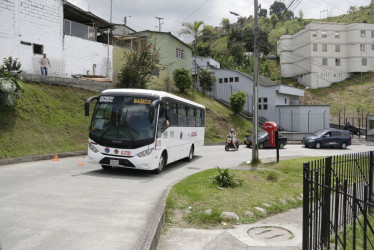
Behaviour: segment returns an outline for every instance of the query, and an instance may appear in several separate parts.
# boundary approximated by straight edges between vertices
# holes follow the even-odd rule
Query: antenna
[[[163,23],[164,25],[164,22],[161,23],[161,20],[165,19],[160,17],[154,17],[159,20],[159,27],[158,25],[159,29],[159,32],[161,32],[161,27]]]

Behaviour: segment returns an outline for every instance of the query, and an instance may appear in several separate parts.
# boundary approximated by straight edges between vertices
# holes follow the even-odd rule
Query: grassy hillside
[[[305,96],[301,99],[302,104],[310,104],[314,105],[321,104],[330,104],[331,114],[332,120],[336,123],[339,111],[343,111],[346,107],[346,116],[350,116],[357,117],[357,107],[364,111],[364,117],[369,111],[374,112],[374,100],[373,96],[374,90],[374,73],[372,72],[353,76],[339,83],[334,83],[328,87],[316,89],[309,89],[305,90]]]
[[[80,89],[60,86],[26,83],[24,86],[25,91],[17,106],[13,109],[0,107],[0,159],[32,155],[53,154],[82,150],[86,150],[87,146],[89,118],[84,116],[84,101],[89,97],[97,94],[97,93]],[[223,142],[227,133],[231,127],[237,128],[240,135],[244,135],[244,131],[253,128],[250,123],[239,117],[232,115],[232,113],[221,105],[217,103],[212,99],[197,93],[194,95],[190,93],[182,96],[207,106],[206,131],[206,142]]]

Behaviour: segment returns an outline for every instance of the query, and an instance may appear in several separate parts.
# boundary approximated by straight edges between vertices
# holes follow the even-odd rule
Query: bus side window
[[[170,126],[177,126],[178,122],[177,117],[177,107],[176,103],[172,102],[169,102],[167,106],[166,118],[169,120]]]
[[[181,126],[187,126],[187,122],[186,107],[183,105],[182,104],[178,104],[178,125]]]
[[[165,105],[161,104],[163,105],[160,105],[159,111],[158,124],[157,129],[158,137],[162,136],[161,135],[166,129],[167,128],[165,124]]]
[[[196,112],[196,126],[201,126],[202,125],[202,121],[201,114],[202,112],[199,108]]]
[[[195,113],[195,109],[191,108],[189,108],[188,113],[188,125],[194,127],[192,126],[196,126]]]

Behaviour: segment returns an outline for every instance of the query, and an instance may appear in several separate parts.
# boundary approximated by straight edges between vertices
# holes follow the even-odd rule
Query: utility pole
[[[154,18],[158,19],[159,23],[159,32],[161,32],[161,25],[165,23],[163,21],[161,24],[161,20],[165,19],[160,17],[156,17]]]
[[[127,17],[132,17],[130,16],[125,16],[124,19],[124,24],[126,27],[127,23]]]
[[[252,161],[255,165],[259,162],[258,147],[258,87],[259,65],[259,53],[258,34],[259,30],[258,23],[258,0],[254,0],[254,71],[253,94],[253,111],[252,115],[253,119],[253,132],[252,155]]]
[[[110,11],[110,23],[112,23],[112,1],[114,0],[111,0]]]

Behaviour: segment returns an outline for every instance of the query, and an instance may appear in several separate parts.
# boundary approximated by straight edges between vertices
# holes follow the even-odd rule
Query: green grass
[[[278,163],[271,163],[261,164],[251,170],[230,170],[230,173],[234,173],[236,178],[243,180],[242,186],[235,188],[226,188],[219,190],[216,185],[213,185],[211,179],[218,174],[217,169],[210,169],[190,176],[175,185],[171,190],[166,202],[167,220],[170,224],[174,224],[180,227],[184,225],[201,228],[207,228],[219,225],[222,221],[219,215],[222,211],[234,212],[238,214],[241,223],[251,223],[265,216],[257,211],[253,208],[257,206],[263,207],[263,203],[271,204],[271,208],[266,208],[269,214],[275,214],[293,208],[301,206],[302,202],[295,198],[302,193],[302,166],[304,162],[316,159],[317,158],[301,158],[299,159],[286,160]],[[254,217],[250,218],[244,216],[246,211],[251,211],[255,213]],[[181,216],[189,207],[192,207],[190,214]],[[212,215],[205,214],[206,209],[213,209]],[[281,199],[288,201],[286,205],[280,202]]]
[[[87,146],[89,118],[84,116],[84,101],[89,97],[96,94],[93,92],[74,88],[50,85],[25,83],[22,97],[15,108],[0,108],[0,149],[0,159],[32,155],[53,154],[72,151],[85,150]]]
[[[34,155],[55,154],[73,151],[86,150],[88,137],[88,129],[90,118],[84,116],[84,103],[87,98],[98,94],[98,93],[80,89],[68,87],[43,84],[24,83],[24,87],[25,91],[15,108],[10,108],[0,107],[0,159]],[[252,124],[238,116],[233,115],[231,111],[226,108],[212,99],[195,92],[195,95],[191,94],[184,94],[183,96],[194,101],[202,104],[207,107],[206,127],[206,142],[224,142],[231,127],[237,129],[242,141],[247,130],[252,130]],[[94,105],[90,105],[92,110]]]

